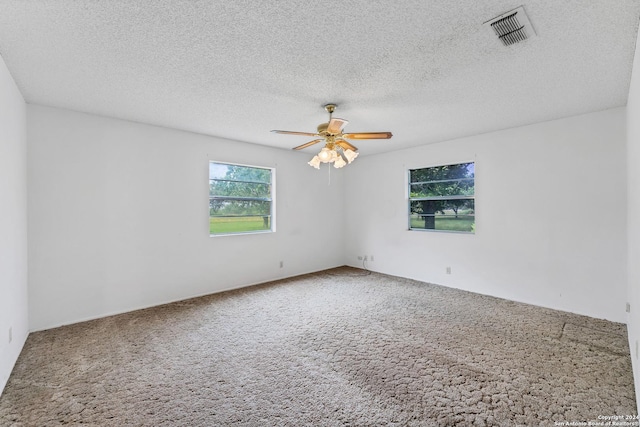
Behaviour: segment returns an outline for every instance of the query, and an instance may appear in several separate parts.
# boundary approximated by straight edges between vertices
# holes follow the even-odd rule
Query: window
[[[458,164],[409,170],[409,230],[430,230],[475,233],[475,213],[474,200],[475,164],[471,162]]]
[[[274,222],[274,208],[273,201],[275,173],[274,169],[222,163],[210,162],[209,167],[209,207],[210,219],[210,235],[264,232],[275,231]]]

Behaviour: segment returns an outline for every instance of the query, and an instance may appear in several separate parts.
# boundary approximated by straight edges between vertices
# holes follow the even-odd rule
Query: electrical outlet
[[[374,256],[372,255],[371,254],[370,259],[373,263],[374,259]]]
[[[13,342],[12,341],[12,327],[9,327],[8,335],[9,343]]]
[[[446,274],[451,274],[451,267],[446,267]]]
[[[626,305],[626,312],[629,313],[630,313],[630,303],[627,302]]]
[[[361,256],[356,257],[359,259],[357,260],[363,260],[363,257]]]
[[[281,268],[283,268],[283,261],[280,261],[279,266]]]
[[[364,261],[367,261],[368,260],[368,256],[366,254],[364,257]]]

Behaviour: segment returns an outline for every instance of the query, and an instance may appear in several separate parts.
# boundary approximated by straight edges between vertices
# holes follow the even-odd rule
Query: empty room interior
[[[0,7],[0,425],[412,425],[638,425],[640,369],[640,55],[637,51],[640,0],[565,2],[547,0],[429,1],[264,1],[256,2],[5,0]]]

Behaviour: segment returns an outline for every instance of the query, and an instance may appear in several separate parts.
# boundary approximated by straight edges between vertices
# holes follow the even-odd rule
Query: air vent
[[[509,46],[513,44],[518,43],[535,36],[535,32],[522,6],[510,11],[488,21],[484,24],[492,29],[492,32],[497,36],[504,46]]]

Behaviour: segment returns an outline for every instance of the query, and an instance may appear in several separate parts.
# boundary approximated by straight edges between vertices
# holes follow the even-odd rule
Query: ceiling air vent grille
[[[514,44],[519,43],[536,35],[527,16],[522,6],[518,8],[501,15],[486,22],[485,25],[489,26],[505,47]]]

